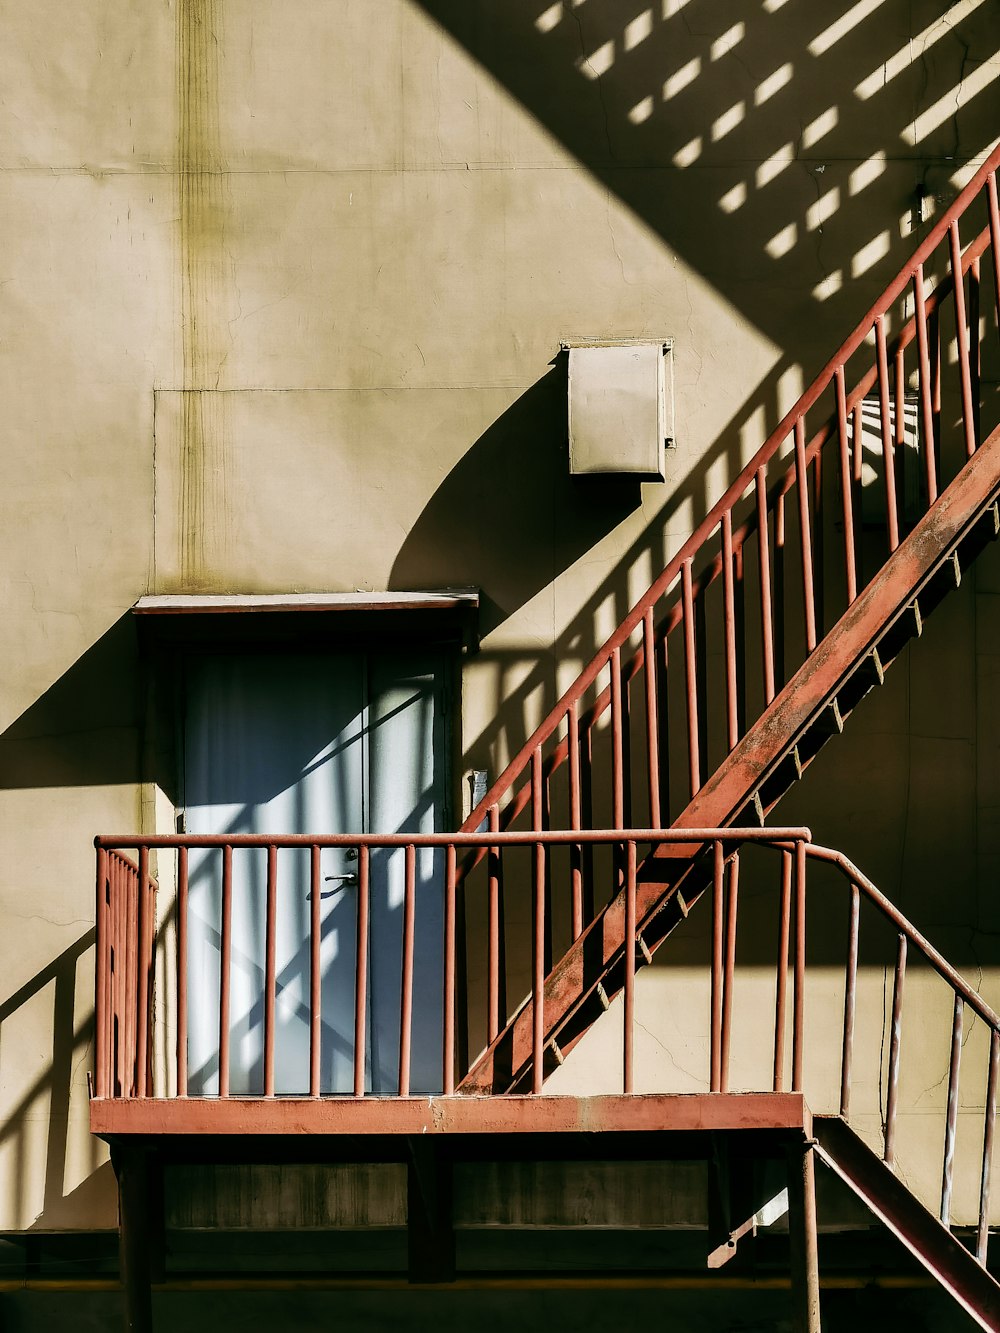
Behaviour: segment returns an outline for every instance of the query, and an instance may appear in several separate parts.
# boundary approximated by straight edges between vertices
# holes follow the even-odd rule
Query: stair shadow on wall
[[[475,441],[440,485],[408,533],[389,575],[391,589],[410,589],[465,584],[482,589],[480,633],[488,633],[595,546],[642,503],[639,481],[621,476],[571,477],[568,470],[566,357],[561,355],[552,363],[548,372],[525,392]]]

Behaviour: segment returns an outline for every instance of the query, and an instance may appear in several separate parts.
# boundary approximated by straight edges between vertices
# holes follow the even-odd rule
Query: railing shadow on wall
[[[41,1194],[42,1209],[28,1228],[39,1232],[71,1228],[82,1207],[89,1227],[93,1227],[95,1210],[104,1213],[105,1226],[115,1226],[114,1185],[110,1179],[111,1169],[97,1140],[89,1137],[89,1125],[83,1128],[88,1141],[84,1160],[73,1163],[77,1174],[83,1164],[89,1167],[78,1186],[66,1193],[66,1174],[69,1163],[71,1099],[82,1062],[91,1065],[94,1036],[91,1004],[82,1018],[76,1013],[79,974],[82,966],[89,978],[96,931],[92,927],[0,1004],[0,1067],[11,1039],[10,1031],[51,990],[51,1057],[41,1074],[20,1093],[17,1103],[6,1111],[0,1131],[0,1150],[8,1157],[9,1167],[3,1174],[5,1185],[0,1201],[7,1215],[20,1220],[30,1206],[24,1191],[37,1166],[44,1157],[44,1182]],[[45,1133],[45,1150],[40,1147],[39,1134]]]
[[[93,1027],[90,987],[95,932],[92,926],[21,984],[0,1006],[0,1071],[13,1104],[5,1108],[0,1134],[0,1151],[10,1154],[11,1168],[4,1170],[2,1202],[5,1213],[40,1231],[73,1227],[82,1215],[89,1227],[98,1215],[109,1228],[115,1226],[115,1193],[110,1164],[84,1124],[85,1147],[70,1137],[71,1096],[86,1097],[78,1082],[92,1061]],[[50,794],[60,788],[107,789],[135,783],[143,777],[138,744],[139,691],[135,634],[130,615],[121,616],[0,735],[0,791],[32,791],[41,812]],[[77,859],[74,848],[63,845],[67,860],[60,888],[65,895],[71,882],[80,884],[71,917],[81,925],[93,919],[92,882],[85,842]],[[44,875],[35,882],[24,876],[23,894],[40,903],[52,879]],[[32,1024],[31,1066],[21,1063],[28,1049],[18,1031],[23,1021]],[[66,937],[67,931],[53,922],[45,936]],[[82,1182],[66,1193],[67,1168]],[[50,904],[30,910],[59,917]],[[13,1073],[13,1051],[19,1052],[19,1072]],[[38,956],[34,939],[29,953]],[[36,1195],[31,1184],[42,1180]]]
[[[422,0],[422,7],[593,174],[639,216],[687,264],[709,280],[782,350],[777,366],[670,497],[655,519],[547,649],[485,646],[477,670],[492,677],[493,717],[467,745],[466,764],[499,771],[559,695],[572,663],[582,667],[668,556],[678,513],[694,527],[716,497],[710,484],[722,458],[730,479],[781,416],[780,379],[825,358],[954,193],[956,172],[995,142],[988,97],[995,41],[984,6],[972,0],[941,14],[903,15],[891,4],[825,7],[804,17],[776,2],[733,7],[690,0],[668,0],[663,6],[526,2],[468,7],[446,0]],[[414,568],[437,569],[451,552],[450,577],[483,583],[486,602],[506,533],[489,522],[466,483],[477,443],[428,505],[397,560],[392,579],[401,584]],[[495,583],[498,619],[511,614],[537,589],[538,579],[516,582],[527,561],[519,551]],[[568,567],[571,551],[548,533],[534,537],[535,564],[554,577]],[[912,311],[912,302],[886,321],[889,338]],[[996,367],[983,364],[983,384],[996,379]],[[972,49],[984,60],[967,66]],[[993,314],[982,316],[995,336]]]
[[[890,0],[805,7],[783,0],[555,0],[491,0],[471,7],[459,0],[419,0],[421,8],[583,166],[634,212],[687,266],[708,278],[765,336],[786,347],[790,325],[811,307],[827,327],[848,327],[867,298],[856,293],[859,279],[877,290],[898,266],[900,220],[919,223],[940,208],[939,193],[950,197],[955,168],[990,149],[997,139],[990,90],[996,80],[997,33],[987,0],[964,0],[952,5],[902,6]],[[795,327],[796,342],[815,346],[825,332]]]

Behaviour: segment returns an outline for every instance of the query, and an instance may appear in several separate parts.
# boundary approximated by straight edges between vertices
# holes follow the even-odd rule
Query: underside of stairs
[[[472,813],[462,830],[570,829],[701,828],[760,823],[883,674],[984,547],[1000,533],[1000,405],[981,383],[983,328],[995,339],[1000,314],[998,148],[934,228],[910,261]],[[711,880],[710,860],[696,841],[660,847],[637,868],[634,933],[627,929],[622,867],[594,891],[581,847],[571,873],[576,938],[558,960],[545,959],[543,1021],[544,1069],[532,1068],[537,1025],[531,997],[492,1024],[487,1045],[457,1086],[465,1094],[534,1089],[606,1008],[621,984],[630,950],[640,967],[686,915]],[[862,483],[865,410],[875,415],[881,474],[876,497]],[[904,432],[904,398],[916,397],[920,426],[915,444]],[[668,699],[680,698],[683,744],[667,727]],[[979,318],[983,281],[992,293],[992,317]],[[976,236],[962,248],[959,222]],[[560,887],[548,881],[548,902]]]

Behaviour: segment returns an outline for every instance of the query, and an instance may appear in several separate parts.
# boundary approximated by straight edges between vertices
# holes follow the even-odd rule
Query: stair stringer
[[[873,1153],[842,1118],[813,1116],[814,1149],[822,1162],[833,1171],[895,1236],[934,1279],[961,1305],[980,1327],[993,1333],[1000,1329],[1000,1285],[940,1220],[921,1204],[902,1181]]]
[[[928,613],[954,585],[952,556],[970,561],[997,532],[998,511],[989,512],[1000,494],[1000,430],[998,426],[936,501],[752,727],[696,794],[675,822],[674,828],[728,827],[762,820],[833,731],[822,720],[842,692],[849,696],[849,712],[878,679],[874,670],[864,679],[874,656],[880,674],[879,644],[889,644],[884,660],[891,661],[919,624],[921,598]],[[607,1008],[608,999],[619,987],[613,972],[623,972],[625,912],[624,895],[620,893],[603,909],[553,968],[544,984],[546,1073]],[[647,858],[639,870],[636,899],[637,963],[641,965],[679,922],[707,884],[706,876],[696,877],[698,847],[674,844]],[[532,1048],[532,1005],[529,998],[462,1080],[456,1091],[469,1094],[515,1091],[529,1074]],[[810,734],[815,738],[803,764],[795,751]]]

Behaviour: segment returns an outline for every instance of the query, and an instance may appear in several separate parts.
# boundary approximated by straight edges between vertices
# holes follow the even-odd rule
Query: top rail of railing
[[[93,842],[96,848],[116,852],[122,849],[217,848],[322,848],[365,846],[375,848],[428,847],[470,847],[599,844],[628,842],[688,845],[713,842],[738,843],[811,842],[811,830],[801,827],[746,828],[622,829],[434,833],[348,834],[202,834],[98,835]]]
[[[985,1024],[995,1032],[1000,1033],[1000,1017],[926,938],[872,882],[842,852],[811,843],[806,850],[808,857],[835,865],[920,953],[941,977]]]

